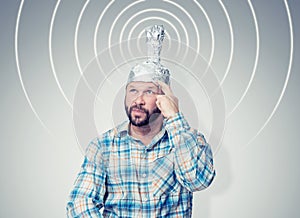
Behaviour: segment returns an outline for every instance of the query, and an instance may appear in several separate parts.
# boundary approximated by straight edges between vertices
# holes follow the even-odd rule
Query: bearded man
[[[170,87],[170,75],[169,70],[160,64],[160,57],[161,43],[164,36],[164,28],[156,25],[146,30],[149,53],[148,60],[133,67],[129,75],[126,87],[126,94],[124,102],[128,120],[94,139],[87,148],[82,166],[70,195],[67,210],[68,217],[180,217],[190,218],[192,214],[192,204],[193,192],[207,188],[211,183],[215,175],[211,147],[200,132],[190,127],[187,121],[178,106],[178,100],[174,95]]]

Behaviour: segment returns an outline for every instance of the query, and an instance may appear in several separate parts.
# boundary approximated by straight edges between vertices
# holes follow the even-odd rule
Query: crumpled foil
[[[160,55],[162,48],[162,44],[164,37],[164,27],[161,25],[155,25],[145,30],[147,47],[148,51],[147,56],[147,60],[134,66],[130,71],[128,79],[127,84],[134,81],[155,82],[159,80],[169,85],[170,83],[170,75],[169,70],[160,63]]]

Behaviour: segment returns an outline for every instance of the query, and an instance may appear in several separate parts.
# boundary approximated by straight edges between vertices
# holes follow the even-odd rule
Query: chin
[[[141,121],[139,122],[131,122],[132,125],[139,127],[147,126],[149,123],[148,121]]]

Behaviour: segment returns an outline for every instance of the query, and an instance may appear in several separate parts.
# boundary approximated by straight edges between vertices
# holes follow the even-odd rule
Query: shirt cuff
[[[165,128],[169,133],[173,133],[173,134],[178,131],[186,129],[189,129],[190,127],[188,123],[184,117],[184,116],[180,111],[173,116],[166,120],[165,124]]]

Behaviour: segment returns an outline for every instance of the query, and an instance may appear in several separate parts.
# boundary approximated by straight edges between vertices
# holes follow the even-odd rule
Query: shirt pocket
[[[166,153],[158,155],[156,159],[151,163],[150,162],[151,174],[151,187],[154,199],[155,198],[160,198],[169,195],[173,195],[177,193],[178,193],[179,185],[176,179],[176,177],[174,169],[174,154],[171,150],[171,149],[166,152]]]

